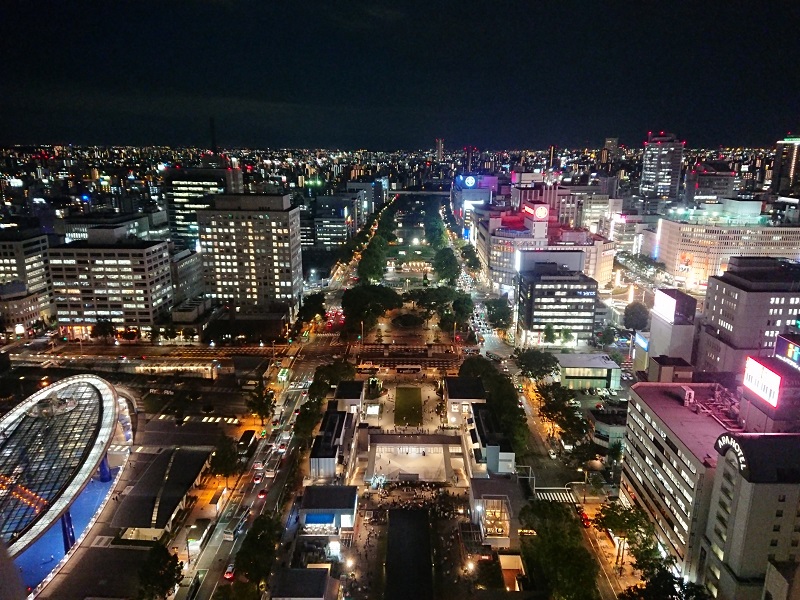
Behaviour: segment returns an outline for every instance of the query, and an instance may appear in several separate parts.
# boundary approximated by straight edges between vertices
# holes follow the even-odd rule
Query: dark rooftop
[[[145,249],[166,243],[164,241],[158,240],[144,240],[129,237],[113,243],[109,243],[91,242],[87,240],[78,240],[63,244],[51,247],[51,250],[70,250],[93,249]]]
[[[430,542],[430,525],[427,511],[391,509],[389,513],[388,524],[388,543],[386,561],[386,573],[385,600],[433,600],[432,560]]]
[[[513,449],[508,439],[496,427],[493,419],[489,410],[485,404],[472,404],[472,411],[475,421],[475,428],[483,446],[499,446],[501,452],[512,452]]]
[[[304,491],[301,503],[301,510],[327,509],[338,510],[345,510],[354,509],[356,502],[358,490],[357,486],[307,486]]]
[[[327,569],[313,568],[290,568],[278,573],[273,586],[271,597],[278,598],[320,598],[324,596],[328,585],[329,574]]]
[[[660,356],[651,357],[651,359],[661,366],[673,366],[690,367],[693,366],[684,359],[680,357],[672,357],[664,355],[658,355]]]
[[[800,454],[800,434],[789,434],[737,433],[731,435],[739,444],[746,460],[746,468],[743,472],[743,478],[752,483],[781,483],[796,484],[800,483],[800,465],[797,458]],[[722,455],[720,444],[714,444],[718,452]]]
[[[462,399],[467,400],[486,399],[486,393],[482,382],[479,378],[469,377],[445,377],[445,388],[449,399]]]
[[[170,451],[165,451],[156,457],[130,492],[124,496],[112,520],[112,527],[164,528],[202,470],[210,454],[208,450],[177,448]]]
[[[360,399],[363,390],[364,382],[362,381],[341,381],[337,386],[335,394],[335,399]]]

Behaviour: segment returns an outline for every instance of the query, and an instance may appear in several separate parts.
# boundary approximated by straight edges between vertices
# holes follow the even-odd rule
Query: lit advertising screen
[[[656,291],[654,300],[653,313],[664,319],[670,324],[674,323],[676,307],[676,299],[666,294],[662,290]]]
[[[755,360],[753,357],[747,357],[743,383],[745,387],[753,392],[772,406],[777,408],[778,397],[781,381],[781,377]]]
[[[782,336],[778,336],[775,345],[775,357],[789,364],[796,369],[800,369],[800,344],[789,340]]]

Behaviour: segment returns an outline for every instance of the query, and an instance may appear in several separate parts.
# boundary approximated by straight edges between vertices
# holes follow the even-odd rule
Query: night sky
[[[800,2],[717,2],[458,1],[258,0],[65,1],[7,2],[0,17],[0,144],[29,143],[210,145],[209,117],[215,116],[220,146],[365,148],[379,150],[430,148],[442,136],[448,148],[470,144],[482,149],[600,146],[605,136],[618,136],[623,144],[640,146],[648,130],[672,130],[691,147],[771,145],[788,131],[800,130]]]

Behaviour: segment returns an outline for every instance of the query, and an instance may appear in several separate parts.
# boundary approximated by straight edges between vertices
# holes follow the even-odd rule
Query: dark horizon
[[[611,9],[572,0],[535,7],[517,0],[499,9],[474,2],[445,1],[435,7],[413,0],[389,7],[353,0],[331,5],[320,0],[307,0],[301,12],[289,5],[252,5],[234,0],[144,1],[125,9],[96,0],[87,0],[79,6],[41,3],[16,6],[6,13],[2,41],[6,62],[0,109],[6,123],[0,132],[1,145],[211,146],[209,118],[215,117],[217,145],[232,148],[321,148],[391,150],[432,148],[435,138],[445,138],[445,148],[525,149],[601,147],[605,137],[618,137],[625,146],[640,147],[649,130],[673,131],[691,148],[768,147],[800,126],[800,75],[791,58],[800,54],[800,7],[786,4],[772,10],[741,3],[716,11],[686,1],[642,8]]]

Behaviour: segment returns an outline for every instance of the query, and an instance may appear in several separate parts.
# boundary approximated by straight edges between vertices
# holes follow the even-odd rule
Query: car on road
[[[258,460],[260,461],[255,461],[253,468],[256,470],[263,470],[264,466],[263,461],[262,461]]]
[[[558,457],[557,456],[553,449],[549,449],[548,452],[549,457],[554,460]]]
[[[227,567],[224,573],[223,577],[228,580],[232,580],[234,578],[235,572],[235,567],[233,563],[232,563],[227,566]]]
[[[256,473],[253,478],[253,483],[256,484],[260,484],[263,480],[263,474],[261,473]]]
[[[591,520],[585,512],[581,512],[580,516],[581,522],[584,528],[588,528],[587,529],[591,527]]]
[[[277,452],[282,454],[286,452],[287,446],[285,442],[281,442],[278,447]]]
[[[267,494],[267,490],[265,489],[263,489],[259,491],[257,495],[259,499],[263,499],[265,498]]]

